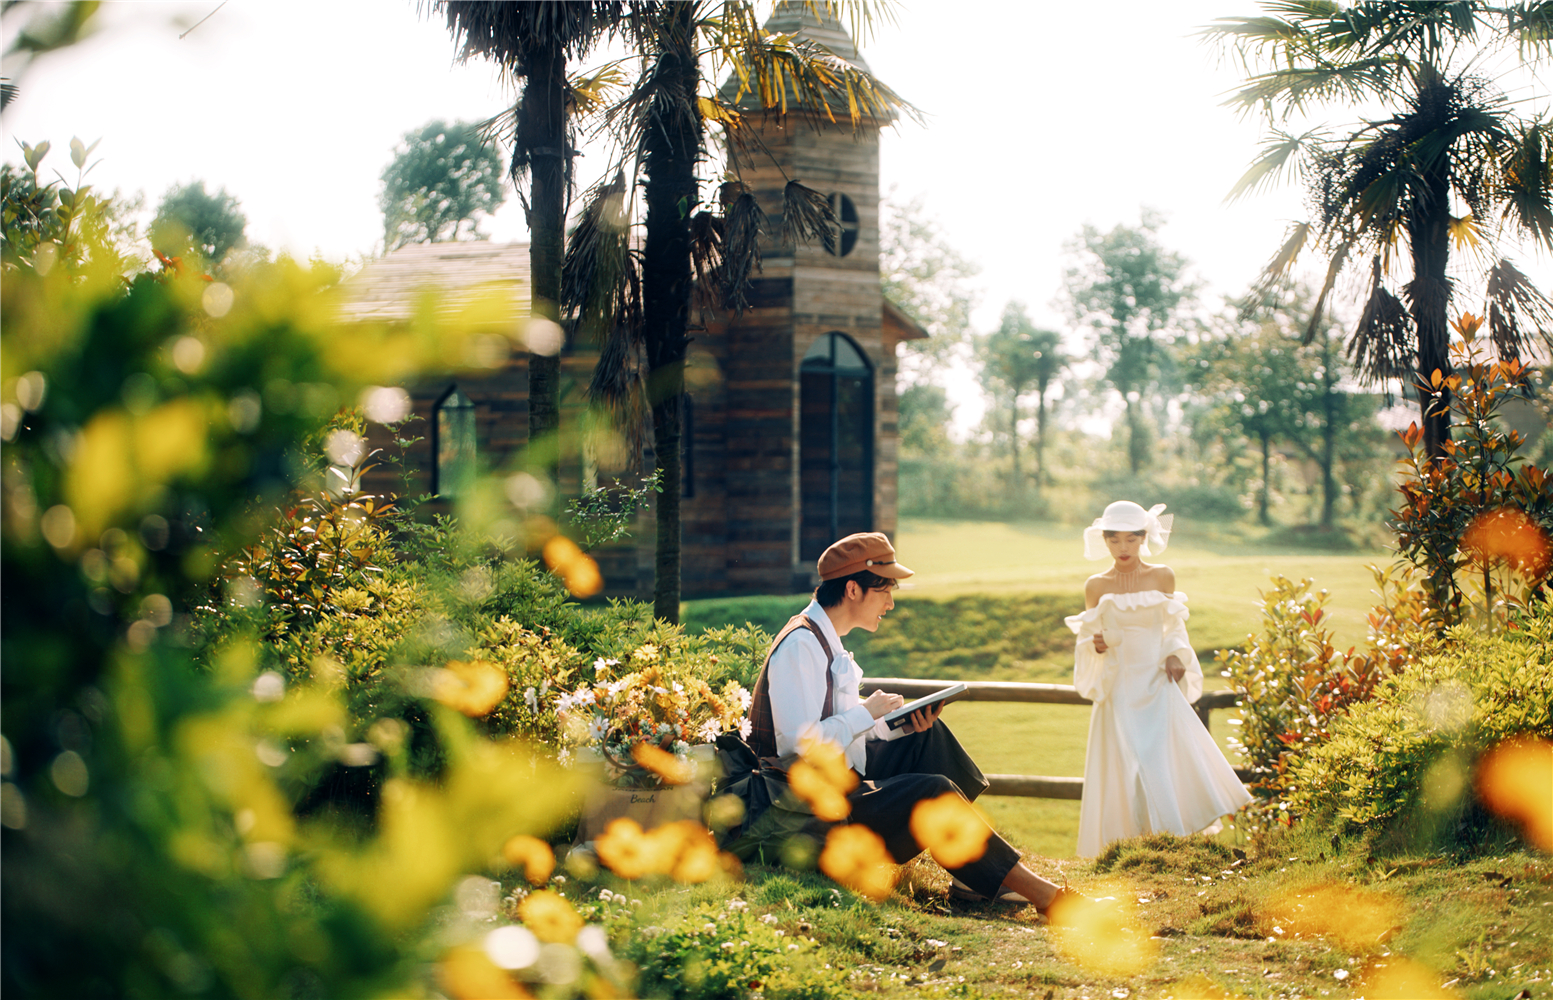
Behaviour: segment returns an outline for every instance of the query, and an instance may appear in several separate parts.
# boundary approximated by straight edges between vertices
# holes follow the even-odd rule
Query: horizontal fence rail
[[[1093,704],[1070,685],[1018,682],[966,681],[967,692],[961,700],[975,701],[1083,705]],[[1075,777],[998,774],[987,774],[989,786],[985,794],[1075,800],[1082,799],[1084,778]],[[901,695],[909,700],[931,695],[956,681],[904,678],[864,678],[861,691],[864,696],[880,690]],[[1193,706],[1204,726],[1208,728],[1212,710],[1235,707],[1241,696],[1232,691],[1204,692]],[[1234,768],[1241,781],[1253,781],[1256,772],[1248,768]]]

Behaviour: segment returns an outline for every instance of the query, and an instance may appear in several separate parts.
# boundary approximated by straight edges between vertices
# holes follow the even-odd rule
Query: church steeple
[[[823,8],[817,11],[801,0],[781,0],[763,27],[766,33],[792,35],[799,39],[819,44],[861,72],[872,73],[854,39],[842,23]],[[738,94],[740,81],[736,74],[731,74],[719,90],[723,100],[732,102]],[[743,111],[764,111],[756,95],[746,92],[737,102]],[[845,123],[850,113],[844,101],[834,102],[830,114],[840,123]],[[787,106],[790,111],[803,109],[804,104],[790,102]],[[896,115],[891,111],[882,120],[893,121]]]

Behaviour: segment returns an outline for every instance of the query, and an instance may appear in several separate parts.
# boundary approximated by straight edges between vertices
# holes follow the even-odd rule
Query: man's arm
[[[778,755],[784,755],[796,751],[805,736],[827,740],[844,749],[859,736],[873,727],[875,717],[868,703],[859,704],[821,721],[825,701],[827,660],[818,640],[805,628],[790,634],[772,654],[767,669],[773,722]],[[885,708],[879,714],[885,714],[891,709]]]

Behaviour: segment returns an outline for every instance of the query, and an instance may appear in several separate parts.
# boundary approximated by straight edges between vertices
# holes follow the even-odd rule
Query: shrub
[[[753,994],[795,1000],[827,1000],[849,995],[837,974],[817,967],[802,954],[803,947],[774,928],[775,917],[765,921],[752,917],[742,900],[733,900],[726,908],[707,903],[691,908],[665,927],[648,927],[636,936],[620,942],[621,953],[640,967],[639,996],[672,1000],[736,1000]]]
[[[1449,632],[1449,645],[1434,654],[1405,664],[1399,674],[1383,679],[1368,702],[1352,706],[1343,718],[1333,721],[1329,738],[1311,749],[1291,767],[1290,807],[1347,834],[1363,831],[1390,836],[1417,847],[1470,847],[1483,843],[1485,833],[1499,828],[1475,802],[1473,772],[1481,756],[1502,742],[1522,736],[1553,740],[1553,613],[1544,602],[1535,612],[1516,617],[1513,628],[1491,635],[1459,627]]]
[[[1230,742],[1257,775],[1248,786],[1257,798],[1249,809],[1253,831],[1263,829],[1271,822],[1292,822],[1288,797],[1294,764],[1302,755],[1329,739],[1331,725],[1353,705],[1370,697],[1375,685],[1429,648],[1430,636],[1422,627],[1423,603],[1412,573],[1404,567],[1384,571],[1371,566],[1383,601],[1371,612],[1366,650],[1341,652],[1333,646],[1325,612],[1327,591],[1311,592],[1312,580],[1293,581],[1274,575],[1271,590],[1262,592],[1263,630],[1247,636],[1243,649],[1219,651],[1218,658],[1231,685],[1241,695],[1239,735]]]
[[[1391,521],[1400,554],[1424,574],[1432,615],[1439,629],[1474,616],[1482,623],[1503,621],[1508,612],[1535,598],[1539,584],[1553,568],[1547,536],[1553,525],[1553,478],[1518,454],[1526,439],[1503,425],[1498,413],[1507,400],[1528,395],[1526,363],[1486,359],[1474,337],[1483,320],[1468,313],[1452,323],[1463,339],[1451,347],[1456,373],[1446,376],[1436,373],[1436,387],[1449,391],[1454,425],[1442,459],[1430,456],[1422,448],[1422,432],[1415,423],[1400,435],[1408,451],[1398,506]]]

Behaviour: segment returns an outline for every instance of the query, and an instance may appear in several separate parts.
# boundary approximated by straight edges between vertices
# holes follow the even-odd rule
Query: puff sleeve
[[[1164,666],[1164,659],[1175,654],[1187,670],[1178,684],[1188,702],[1195,703],[1203,692],[1203,674],[1199,661],[1187,635],[1186,623],[1190,616],[1187,606],[1187,596],[1179,591],[1167,598],[1164,616],[1164,634],[1161,649],[1161,670]]]
[[[1080,695],[1097,704],[1103,702],[1110,691],[1118,666],[1116,646],[1109,643],[1106,654],[1097,653],[1092,640],[1094,636],[1105,631],[1102,605],[1077,615],[1069,616],[1064,621],[1076,635],[1075,650],[1074,685]]]

